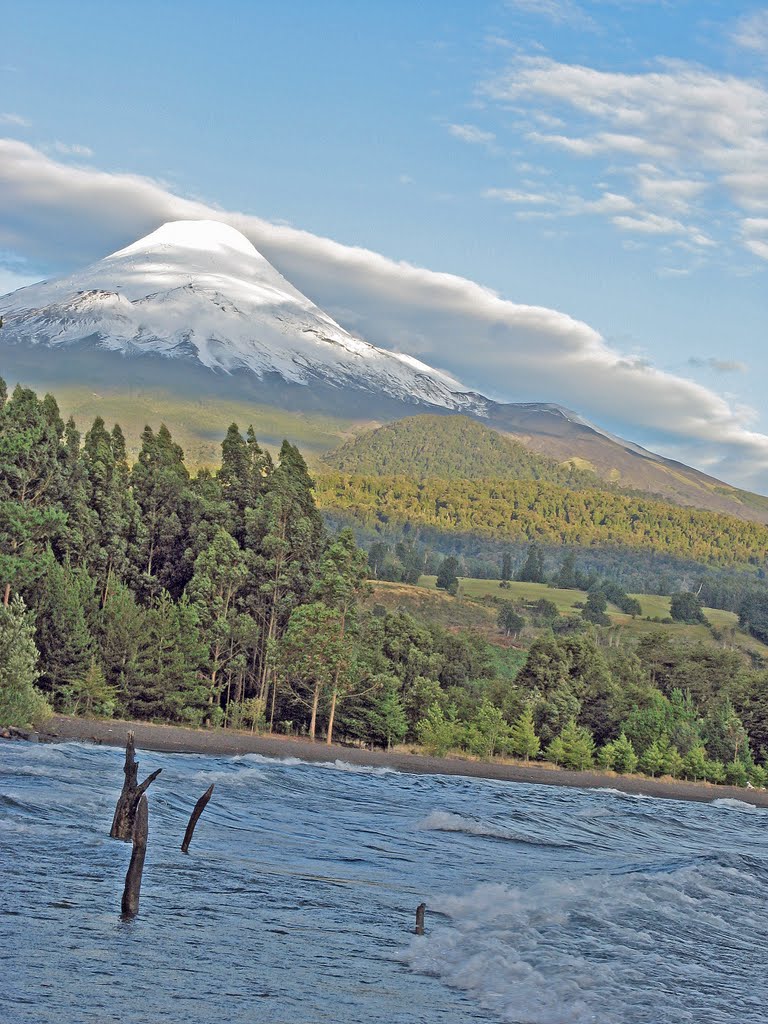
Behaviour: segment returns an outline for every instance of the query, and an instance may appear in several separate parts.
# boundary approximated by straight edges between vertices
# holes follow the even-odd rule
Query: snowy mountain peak
[[[72,275],[24,288],[0,299],[0,312],[5,318],[1,342],[52,347],[86,344],[136,357],[145,354],[195,360],[209,368],[222,371],[251,370],[260,380],[275,373],[288,382],[309,385],[317,381],[338,388],[352,388],[414,404],[481,412],[487,403],[449,376],[409,356],[388,352],[355,338],[282,277],[238,230],[216,221],[169,222],[143,238]]]
[[[107,258],[112,259],[133,255],[166,247],[215,253],[229,249],[239,252],[243,255],[263,259],[253,245],[243,234],[232,227],[221,222],[208,220],[167,222],[153,232]]]

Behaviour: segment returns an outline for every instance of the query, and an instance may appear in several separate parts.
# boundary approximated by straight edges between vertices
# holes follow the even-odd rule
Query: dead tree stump
[[[197,823],[214,790],[214,783],[209,788],[197,801],[190,817],[185,833],[181,849],[186,855]]]
[[[148,804],[146,796],[142,795],[139,800],[134,819],[132,838],[133,847],[129,867],[127,872],[121,907],[123,918],[131,918],[138,914],[141,883],[148,835]]]
[[[134,824],[138,805],[143,795],[147,789],[160,773],[162,769],[157,770],[151,774],[139,785],[137,781],[139,764],[135,759],[135,750],[134,731],[129,731],[127,735],[125,760],[124,769],[125,779],[121,793],[117,803],[110,832],[110,837],[128,842],[132,841]]]
[[[423,901],[416,909],[416,918],[415,935],[425,935],[425,930],[424,923],[425,917],[426,905]]]

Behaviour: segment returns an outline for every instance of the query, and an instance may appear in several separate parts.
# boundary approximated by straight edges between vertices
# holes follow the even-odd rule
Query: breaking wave
[[[514,831],[489,822],[480,821],[460,815],[444,811],[432,811],[420,824],[420,829],[447,832],[455,832],[541,846],[548,846],[561,848],[570,844]]]
[[[711,858],[698,863],[663,871],[641,872],[615,877],[543,882],[526,889],[497,884],[480,885],[466,895],[439,898],[428,903],[427,936],[414,938],[402,958],[413,970],[436,978],[466,994],[483,1009],[508,1024],[672,1024],[722,1024],[733,1019],[733,1007],[740,1006],[738,1024],[765,1024],[762,997],[754,990],[754,949],[768,940],[763,899],[757,907],[753,897],[756,883],[765,886],[765,877],[757,878],[751,861],[732,867]]]

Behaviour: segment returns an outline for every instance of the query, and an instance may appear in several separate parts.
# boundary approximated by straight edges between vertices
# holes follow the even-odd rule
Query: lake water
[[[122,923],[118,908],[131,847],[106,838],[122,778],[123,751],[77,744],[46,745],[0,742],[0,1017],[11,1024],[254,1024],[444,1024],[475,1021],[531,1024],[764,1024],[768,1016],[768,877],[766,812],[732,801],[695,804],[557,788],[274,760],[251,755],[231,759],[139,752],[140,775],[161,766],[164,772],[150,790],[150,836],[138,919]],[[191,807],[211,781],[217,785],[186,857],[178,850]],[[428,904],[426,936],[413,936],[415,907],[423,900]]]

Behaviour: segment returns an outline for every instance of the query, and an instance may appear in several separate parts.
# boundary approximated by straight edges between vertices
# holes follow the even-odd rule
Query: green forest
[[[540,480],[572,488],[583,487],[614,489],[592,472],[565,465],[528,449],[519,442],[468,417],[457,415],[446,416],[422,414],[399,420],[352,439],[324,457],[324,464],[342,473],[375,476],[405,476],[418,480],[430,478],[451,479],[497,479]]]
[[[540,480],[488,479],[415,479],[405,476],[367,476],[344,473],[328,473],[317,478],[317,500],[322,509],[369,529],[411,526],[512,542],[538,541],[543,544],[622,548],[665,554],[707,565],[720,566],[764,566],[768,547],[768,527],[718,513],[673,505],[659,500],[628,495],[607,489],[571,488]]]
[[[389,747],[404,741],[437,753],[459,750],[478,757],[543,758],[569,769],[596,766],[762,786],[768,752],[768,669],[715,642],[688,643],[660,633],[620,644],[604,625],[605,601],[625,601],[628,614],[637,614],[615,581],[591,578],[589,600],[580,616],[562,616],[550,601],[522,607],[499,599],[496,637],[422,620],[365,600],[376,560],[387,553],[359,548],[350,529],[329,532],[315,498],[315,485],[299,450],[286,441],[275,460],[259,444],[252,430],[231,425],[221,446],[221,463],[217,470],[189,474],[183,452],[166,427],[145,428],[137,460],[131,466],[120,426],[110,428],[98,417],[83,437],[71,420],[65,424],[53,396],[0,385],[0,724],[28,724],[51,710],[198,725],[273,731]],[[605,492],[599,512],[588,491],[573,492],[571,506],[554,484],[506,481],[494,491],[493,506],[513,521],[526,487],[555,503],[533,513],[541,522],[588,509],[596,543],[600,517],[631,523],[630,499]],[[726,518],[646,502],[645,528],[673,544],[688,531],[689,550],[713,552],[717,521]],[[725,520],[731,529],[721,550],[758,558],[757,526]],[[339,478],[353,495],[401,489],[406,507],[411,495],[425,493],[412,483]],[[437,567],[445,592],[452,593],[458,562],[445,560]],[[540,574],[544,571],[535,549],[517,572]],[[765,616],[768,605],[758,597],[751,616]],[[603,537],[612,538],[615,525],[602,521]]]

